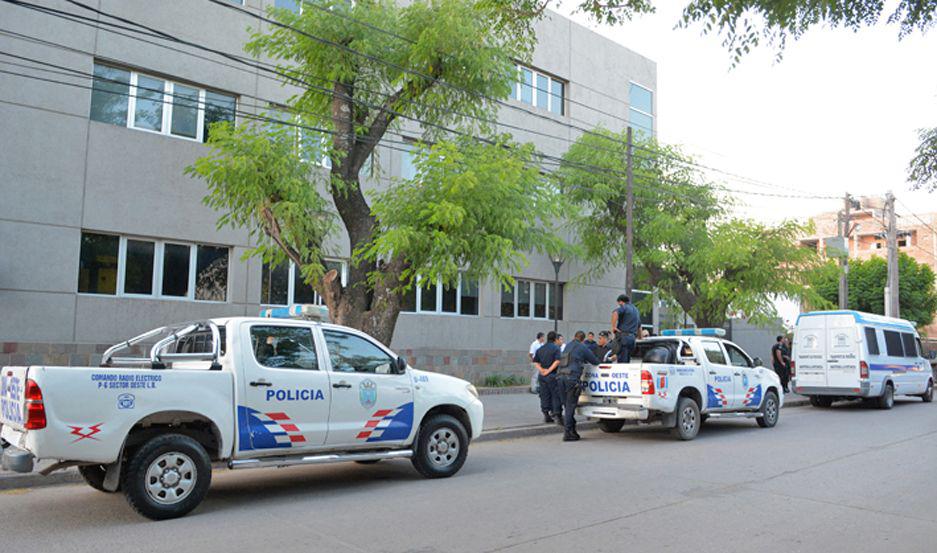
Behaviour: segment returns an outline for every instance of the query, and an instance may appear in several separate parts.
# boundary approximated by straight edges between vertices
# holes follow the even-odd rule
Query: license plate
[[[616,404],[617,402],[617,398],[607,397],[603,399],[603,403],[606,404]]]

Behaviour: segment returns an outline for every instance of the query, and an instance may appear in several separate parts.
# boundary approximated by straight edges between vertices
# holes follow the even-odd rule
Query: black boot
[[[564,442],[576,441],[580,440],[580,436],[579,435],[575,433],[570,433],[568,432],[564,434],[563,439]]]
[[[549,413],[544,413],[544,423],[552,423],[555,421],[554,420]]]
[[[564,426],[564,418],[562,414],[560,414],[555,416],[555,421],[559,426]]]

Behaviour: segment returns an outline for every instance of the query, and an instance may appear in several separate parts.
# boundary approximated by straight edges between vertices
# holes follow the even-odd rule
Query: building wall
[[[207,191],[205,183],[182,175],[185,167],[209,151],[203,144],[89,120],[90,79],[56,75],[19,67],[16,72],[75,83],[74,87],[0,74],[0,127],[8,131],[0,136],[0,339],[0,364],[15,362],[70,364],[93,363],[106,345],[171,322],[219,316],[256,314],[260,308],[261,262],[240,259],[252,243],[247,230],[217,227],[218,214],[201,203]],[[509,99],[516,108],[501,108],[498,120],[536,132],[512,131],[518,140],[534,142],[543,153],[560,156],[579,133],[573,126],[590,128],[598,124],[617,130],[628,115],[628,85],[635,81],[656,92],[656,64],[552,12],[537,25],[539,43],[532,60],[533,67],[568,81],[566,111],[562,117]],[[13,6],[4,10],[5,28],[66,46],[62,49],[4,36],[0,37],[0,50],[92,73],[95,59],[230,93],[284,102],[295,90],[233,63],[178,45],[172,46],[210,58],[203,59]],[[230,246],[227,302],[129,298],[76,293],[80,244],[82,230],[138,237]],[[479,316],[401,314],[392,345],[420,365],[477,379],[487,373],[526,373],[526,350],[535,333],[553,328],[550,320],[505,319],[500,316],[500,290],[494,283],[481,283]],[[165,2],[156,7],[146,0],[101,0],[99,8],[225,52],[240,53],[255,20],[207,2]],[[586,285],[567,286],[560,332],[604,329],[624,277],[622,269],[613,267],[606,276]],[[400,153],[381,146],[376,156],[377,174],[365,187],[381,188],[400,172]],[[555,272],[547,257],[532,254],[519,277],[553,282]],[[569,282],[585,269],[572,261],[563,267],[559,280]],[[347,236],[335,236],[336,255],[348,256]],[[273,0],[246,0],[247,9],[258,11]],[[43,3],[68,12],[77,9],[62,0]],[[251,98],[237,109],[256,112]],[[614,116],[602,115],[575,102],[587,104]]]

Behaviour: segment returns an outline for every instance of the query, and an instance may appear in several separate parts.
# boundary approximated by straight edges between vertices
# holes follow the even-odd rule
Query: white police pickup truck
[[[596,420],[604,432],[618,432],[626,422],[656,424],[672,429],[674,436],[684,440],[694,439],[702,423],[709,418],[755,418],[760,427],[776,426],[783,401],[783,393],[779,378],[775,373],[762,367],[760,360],[749,357],[740,347],[722,338],[725,334],[724,329],[682,329],[664,331],[661,336],[638,341],[630,364],[603,364],[586,370],[578,408],[578,414]]]
[[[183,516],[202,502],[211,482],[213,462],[224,462],[230,470],[350,461],[370,463],[385,459],[409,458],[423,477],[447,477],[456,473],[465,461],[470,440],[481,435],[484,409],[473,386],[462,379],[416,370],[371,337],[350,328],[306,320],[240,317],[208,320],[156,329],[113,347],[104,354],[101,367],[3,367],[1,388],[3,468],[27,473],[38,467],[44,473],[75,465],[89,485],[104,492],[123,491],[132,507],[147,518],[164,519]],[[119,351],[137,347],[152,344],[146,357],[116,357]]]

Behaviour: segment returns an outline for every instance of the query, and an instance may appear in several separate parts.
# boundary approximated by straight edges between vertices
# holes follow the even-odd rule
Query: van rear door
[[[841,388],[858,389],[860,385],[860,375],[859,371],[860,351],[859,328],[855,319],[852,315],[831,315],[825,318],[827,326],[827,385],[832,388]]]
[[[818,315],[816,316],[804,316],[799,319],[795,333],[793,347],[793,361],[795,362],[796,382],[797,387],[827,387],[826,355],[827,337],[826,321],[829,315]]]

